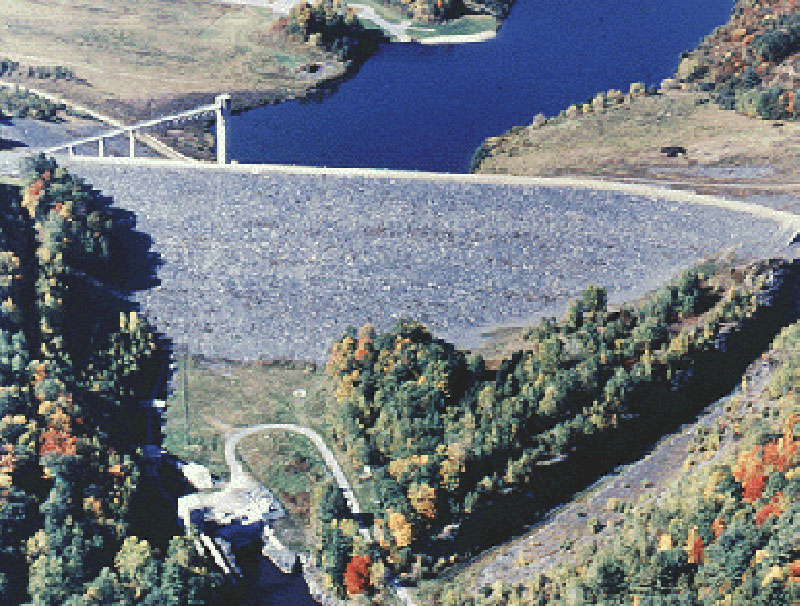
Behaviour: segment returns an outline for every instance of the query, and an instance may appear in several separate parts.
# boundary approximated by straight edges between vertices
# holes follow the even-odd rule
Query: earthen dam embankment
[[[435,334],[465,346],[476,345],[480,331],[499,325],[529,322],[539,314],[558,314],[589,282],[607,287],[612,302],[644,294],[702,258],[733,247],[742,254],[765,257],[781,253],[798,229],[798,218],[762,207],[642,186],[563,180],[506,178],[397,172],[187,164],[162,161],[128,163],[117,160],[64,159],[65,165],[137,217],[137,229],[153,238],[152,251],[161,256],[157,286],[133,295],[166,335],[198,354],[232,359],[283,358],[324,361],[331,343],[349,327],[371,322],[384,329],[403,316],[426,322]]]

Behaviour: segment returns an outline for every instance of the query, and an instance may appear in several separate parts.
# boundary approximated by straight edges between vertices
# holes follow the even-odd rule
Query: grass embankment
[[[659,96],[625,98],[624,105],[618,90],[612,103],[596,98],[565,110],[542,125],[542,119],[529,126],[518,126],[497,137],[488,138],[473,156],[473,172],[544,176],[563,175],[594,175],[669,182],[707,193],[770,193],[778,183],[781,190],[800,193],[797,145],[799,137],[796,73],[800,48],[800,18],[797,14],[797,3],[774,0],[740,0],[736,2],[729,21],[711,32],[695,51],[683,55],[674,77],[663,81]],[[660,149],[671,146],[685,149],[685,153],[667,157]],[[791,121],[784,124],[773,119]]]
[[[499,23],[496,18],[490,15],[466,15],[457,19],[440,23],[425,24],[419,23],[412,24],[408,29],[407,34],[416,40],[421,40],[443,36],[470,36],[487,32],[494,32],[499,28]]]
[[[497,18],[491,15],[479,15],[467,14],[457,18],[438,21],[414,19],[408,11],[401,6],[385,4],[376,0],[359,0],[353,3],[359,12],[359,19],[366,28],[381,31],[390,39],[394,41],[401,39],[403,34],[410,40],[419,41],[446,36],[471,36],[477,34],[494,33],[500,24]],[[387,23],[389,27],[377,22],[369,10],[374,11],[374,17]],[[368,7],[366,11],[360,7]]]
[[[28,118],[53,122],[61,119],[65,109],[64,105],[53,103],[41,97],[22,90],[0,89],[0,116],[4,116]]]
[[[325,78],[342,72],[343,67],[332,56],[318,49],[293,40],[273,28],[277,18],[267,9],[238,5],[226,5],[210,0],[185,0],[181,2],[142,0],[132,3],[110,3],[103,0],[86,0],[78,4],[67,0],[39,0],[34,11],[27,0],[7,0],[0,5],[0,17],[4,21],[3,54],[23,64],[65,65],[81,79],[44,81],[33,78],[30,83],[105,111],[121,119],[163,114],[176,109],[195,105],[219,92],[249,93],[265,99],[292,96],[303,93],[315,82],[302,67],[315,63],[329,66]],[[12,79],[27,82],[27,68]]]
[[[6,175],[0,175],[0,186],[4,191],[4,195],[6,190],[5,188],[8,187],[9,195],[15,195],[16,191],[14,190],[18,190],[22,187],[23,183],[21,178],[5,176]]]

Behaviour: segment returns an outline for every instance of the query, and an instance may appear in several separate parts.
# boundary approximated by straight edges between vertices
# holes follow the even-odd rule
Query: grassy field
[[[165,446],[170,453],[185,461],[194,461],[207,466],[217,478],[227,478],[228,472],[223,453],[225,433],[234,428],[261,423],[295,423],[314,428],[333,449],[324,417],[327,398],[324,370],[300,364],[272,364],[213,361],[192,357],[188,362],[185,356],[179,355],[172,381],[172,393],[168,398]],[[287,516],[277,524],[276,531],[283,542],[296,549],[308,549],[310,538],[310,504],[314,489],[326,480],[328,473],[318,452],[305,437],[287,433],[263,433],[243,439],[237,449],[238,455],[253,476],[276,494],[287,512]],[[364,502],[364,493],[353,470],[344,468],[360,499]],[[188,404],[188,431],[185,423]]]
[[[524,127],[498,137],[490,154],[481,164],[478,172],[546,176],[570,174],[639,178],[648,180],[713,182],[719,180],[697,171],[703,167],[767,167],[763,177],[755,176],[747,180],[766,184],[800,182],[800,147],[800,124],[767,121],[724,110],[709,100],[707,94],[684,91],[670,91],[662,95],[636,98],[633,102],[607,109],[602,113],[592,113],[547,124],[541,127]],[[659,152],[662,146],[680,145],[687,149],[687,157],[668,158]]]
[[[180,105],[193,105],[197,100],[192,96],[222,92],[257,92],[285,96],[304,91],[313,83],[300,68],[310,63],[329,64],[334,71],[342,69],[330,56],[313,47],[294,41],[274,29],[276,18],[268,9],[238,5],[224,5],[212,0],[138,0],[134,2],[109,2],[105,0],[83,0],[77,3],[67,0],[4,0],[0,5],[0,16],[5,24],[1,53],[26,65],[65,65],[88,83],[34,80],[36,85],[116,114],[146,114]]]
[[[243,439],[238,448],[238,453],[251,474],[277,494],[288,515],[277,523],[276,530],[284,543],[297,550],[308,550],[311,539],[311,522],[310,509],[313,489],[323,483],[328,475],[325,464],[317,450],[309,440],[292,434],[280,433],[263,433]]]

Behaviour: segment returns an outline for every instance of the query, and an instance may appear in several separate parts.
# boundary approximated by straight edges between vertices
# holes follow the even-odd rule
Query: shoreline
[[[357,74],[361,66],[373,56],[374,52],[363,57],[341,61],[328,60],[307,65],[308,71],[296,73],[295,88],[270,88],[175,92],[147,98],[125,98],[107,97],[96,99],[92,97],[92,90],[82,81],[56,81],[33,79],[24,76],[6,75],[0,78],[0,87],[12,89],[16,87],[56,103],[64,104],[71,110],[88,116],[115,129],[135,124],[142,121],[187,110],[211,102],[217,94],[227,93],[232,95],[232,109],[235,114],[292,100],[303,100],[334,93],[339,85]],[[173,159],[188,160],[193,159],[212,160],[215,155],[203,146],[203,139],[209,131],[211,120],[202,118],[194,121],[171,125],[141,137],[140,141],[158,153]],[[404,36],[396,36],[396,32],[380,28],[388,38],[382,44],[410,43],[424,45],[442,45],[483,42],[495,38],[504,21],[496,19],[494,28],[470,34],[447,34],[417,37],[405,33],[405,29],[412,25],[411,20],[398,24],[404,29]],[[23,64],[27,61],[45,59],[41,57],[24,56],[11,53],[9,57]],[[264,7],[263,3],[250,0],[238,0],[235,4]],[[364,9],[371,7],[355,4]],[[447,22],[455,23],[458,19]]]
[[[83,85],[75,83],[59,82],[57,88],[62,90],[51,90],[42,86],[53,82],[49,81],[29,82],[28,78],[0,78],[0,88],[12,90],[19,89],[57,104],[63,104],[69,110],[86,116],[108,126],[109,130],[124,128],[145,120],[180,112],[211,103],[217,94],[228,93],[233,97],[233,110],[234,114],[287,101],[308,99],[318,95],[330,94],[343,82],[357,73],[363,61],[350,60],[344,63],[324,64],[320,71],[325,77],[310,77],[309,85],[306,89],[276,91],[268,89],[256,90],[220,90],[209,92],[178,93],[173,96],[147,100],[114,100],[110,103],[95,103],[81,99],[75,88]],[[213,160],[215,155],[185,141],[204,133],[213,120],[208,117],[191,121],[173,124],[149,134],[140,136],[140,141],[170,160],[189,161]],[[182,132],[183,145],[176,145],[175,138],[168,135],[166,129]],[[143,111],[136,108],[140,104],[149,111]]]

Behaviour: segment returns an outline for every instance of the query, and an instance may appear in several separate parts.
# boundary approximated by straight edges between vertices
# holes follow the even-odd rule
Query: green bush
[[[800,14],[785,15],[772,22],[772,26],[759,34],[754,38],[751,47],[752,54],[755,60],[778,63],[786,57],[800,49]]]
[[[55,121],[59,112],[65,109],[64,104],[55,104],[43,98],[18,88],[13,90],[5,89],[0,89],[0,111],[5,114],[14,117],[19,117],[30,118],[47,121]]]

